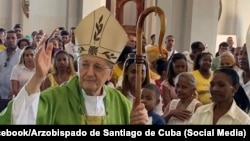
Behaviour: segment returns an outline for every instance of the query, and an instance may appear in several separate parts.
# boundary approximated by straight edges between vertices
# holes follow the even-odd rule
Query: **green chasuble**
[[[38,109],[36,124],[71,124],[69,125],[78,124],[88,124],[85,106],[84,102],[84,98],[79,84],[78,77],[76,76],[71,79],[68,83],[61,86],[46,89],[41,93],[40,98]],[[123,95],[119,91],[113,88],[107,86],[103,86],[106,95],[104,98],[104,102],[106,113],[105,121],[102,123],[113,124],[130,124],[130,115],[132,108],[132,103]],[[11,124],[11,112],[12,102],[10,102],[7,108],[0,115],[0,124]]]

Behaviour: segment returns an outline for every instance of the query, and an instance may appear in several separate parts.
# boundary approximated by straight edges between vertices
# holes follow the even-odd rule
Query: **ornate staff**
[[[144,21],[147,15],[153,12],[155,12],[157,13],[159,17],[161,22],[161,26],[159,38],[158,43],[159,47],[160,55],[159,57],[163,57],[164,55],[162,51],[162,42],[164,37],[165,31],[165,15],[163,10],[158,7],[154,6],[155,7],[150,7],[145,9],[140,15],[137,23],[136,32],[137,43],[136,44],[136,68],[137,72],[136,77],[136,92],[135,105],[139,104],[141,101],[141,89],[142,81],[141,83],[142,71],[142,67],[144,60],[144,56],[142,52],[141,39],[142,41],[142,29]]]

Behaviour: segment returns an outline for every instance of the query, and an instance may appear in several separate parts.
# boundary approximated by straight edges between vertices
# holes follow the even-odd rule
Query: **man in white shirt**
[[[239,65],[239,66],[241,70],[238,72],[240,80],[240,83],[242,87],[243,87],[245,91],[248,96],[249,100],[250,98],[250,64],[249,66],[250,60],[250,51],[249,46],[248,48],[246,44],[242,47],[239,57],[238,55]]]
[[[167,60],[169,60],[173,54],[177,53],[178,52],[174,49],[175,39],[173,35],[168,35],[165,40],[166,48],[168,53],[168,57]]]
[[[11,30],[6,32],[5,44],[6,48],[2,51],[0,53],[0,99],[9,99],[12,94],[10,78],[13,67],[13,66],[17,64],[19,60],[19,56],[21,52],[21,51],[17,46],[17,36],[15,31]]]

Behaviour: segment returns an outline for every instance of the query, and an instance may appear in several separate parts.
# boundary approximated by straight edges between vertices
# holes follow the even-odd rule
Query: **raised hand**
[[[36,55],[35,56],[36,74],[35,72],[36,77],[43,78],[43,80],[46,76],[51,66],[51,60],[52,56],[51,58],[53,46],[52,42],[51,44],[50,42],[46,48],[45,43],[45,41],[48,39],[44,38],[38,46]]]
[[[35,63],[36,71],[34,75],[32,77],[27,83],[25,87],[25,88],[29,95],[34,94],[40,91],[40,87],[48,72],[51,66],[51,58],[53,46],[53,44],[51,43],[48,44],[46,48],[45,46],[45,42],[47,39],[45,36],[42,41],[39,44],[37,48],[37,52],[35,56]]]

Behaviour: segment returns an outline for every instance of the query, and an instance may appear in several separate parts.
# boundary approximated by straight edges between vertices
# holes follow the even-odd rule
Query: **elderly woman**
[[[190,120],[191,125],[192,124],[208,124],[213,125],[226,124],[231,125],[250,124],[250,116],[239,107],[237,105],[234,99],[234,96],[237,91],[239,87],[239,77],[235,70],[234,70],[230,68],[222,68],[215,71],[212,79],[210,84],[210,88],[212,103],[200,106],[192,116]]]
[[[177,77],[177,82],[175,88],[176,93],[178,98],[176,99],[172,99],[165,109],[163,116],[167,123],[168,124],[175,124],[173,125],[180,124],[188,124],[191,116],[200,105],[201,107],[202,103],[200,101],[195,98],[196,86],[196,82],[194,76],[189,72],[181,72]]]

